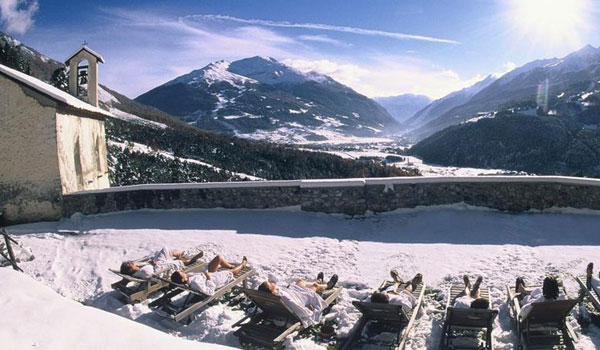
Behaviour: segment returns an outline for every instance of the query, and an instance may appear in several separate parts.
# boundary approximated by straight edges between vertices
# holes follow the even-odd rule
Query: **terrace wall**
[[[483,177],[426,177],[366,179],[270,181],[255,182],[139,185],[79,192],[63,196],[63,216],[67,217],[77,212],[92,214],[141,209],[238,208],[259,209],[298,206],[304,211],[361,215],[367,212],[385,212],[403,208],[460,203],[512,212],[520,212],[532,209],[542,210],[555,207],[565,207],[600,210],[600,180],[568,177],[487,176]]]

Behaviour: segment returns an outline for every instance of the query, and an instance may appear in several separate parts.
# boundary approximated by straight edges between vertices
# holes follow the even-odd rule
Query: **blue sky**
[[[47,55],[62,60],[85,40],[106,59],[106,64],[101,67],[101,81],[132,98],[175,77],[219,59],[233,60],[256,55],[272,56],[302,70],[315,70],[327,74],[369,96],[386,96],[411,92],[437,98],[473,83],[489,74],[501,74],[514,67],[539,58],[560,57],[587,44],[600,45],[600,32],[595,23],[600,23],[600,15],[593,0],[504,0],[442,0],[310,1],[178,0],[164,1],[142,0],[115,1],[23,0],[0,0],[0,24],[3,30]]]

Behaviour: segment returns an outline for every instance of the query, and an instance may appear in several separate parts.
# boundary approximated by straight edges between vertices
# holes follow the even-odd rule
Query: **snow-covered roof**
[[[0,73],[5,75],[49,97],[57,101],[78,109],[108,117],[114,117],[110,113],[99,108],[91,105],[57,88],[38,79],[13,69],[0,64]]]
[[[98,53],[88,47],[89,46],[84,45],[68,57],[65,61],[66,64],[76,55],[81,51],[84,50],[86,51],[97,58],[99,62],[104,63],[106,63],[105,62],[102,56]]]

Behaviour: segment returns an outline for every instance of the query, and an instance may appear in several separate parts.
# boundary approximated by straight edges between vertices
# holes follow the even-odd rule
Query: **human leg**
[[[235,267],[229,263],[226,259],[219,255],[217,255],[209,262],[208,267],[208,271],[211,272],[215,272],[217,271],[219,267],[223,267],[227,269],[232,269]]]

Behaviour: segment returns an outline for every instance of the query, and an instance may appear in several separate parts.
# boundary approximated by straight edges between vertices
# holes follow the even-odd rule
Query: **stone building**
[[[3,214],[2,221],[9,223],[59,219],[62,214],[62,196],[77,191],[108,188],[109,184],[104,119],[112,115],[101,109],[37,79],[0,64],[0,210]],[[97,103],[97,72],[96,63],[98,59],[84,48],[68,59],[79,64],[82,53],[88,61],[89,67],[94,67],[95,71],[93,79],[86,79],[88,94],[96,94],[87,100]]]

